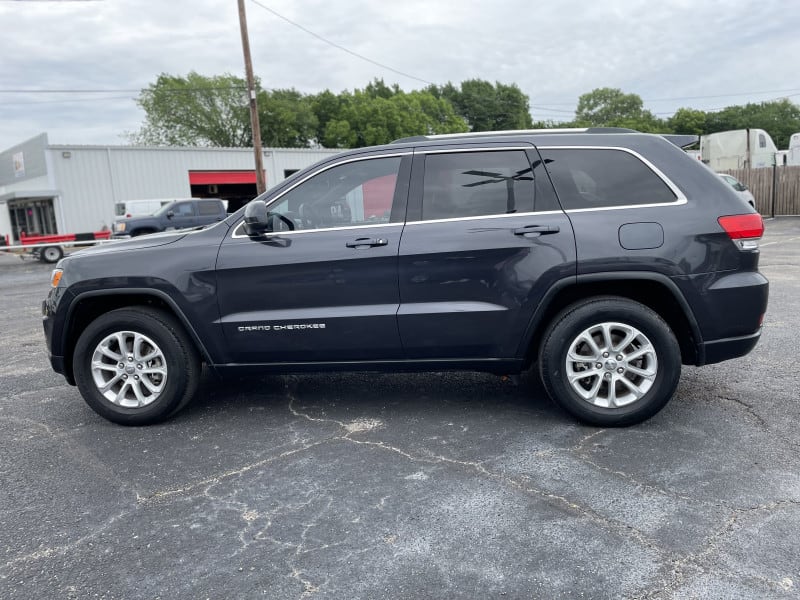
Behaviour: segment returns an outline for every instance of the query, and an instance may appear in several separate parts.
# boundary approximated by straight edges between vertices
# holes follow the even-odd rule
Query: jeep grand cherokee
[[[675,143],[692,142],[623,130],[586,130],[501,132],[409,138],[389,145],[347,151],[299,172],[217,224],[198,231],[159,234],[104,246],[63,258],[54,272],[51,290],[42,308],[50,362],[101,416],[121,424],[147,424],[169,417],[187,403],[197,390],[203,363],[219,374],[249,371],[475,369],[500,374],[517,374],[535,365],[550,397],[580,420],[603,426],[629,425],[651,417],[674,395],[682,364],[706,365],[748,354],[758,341],[767,304],[768,282],[758,271],[758,240],[764,231],[761,217],[712,172],[685,154]]]

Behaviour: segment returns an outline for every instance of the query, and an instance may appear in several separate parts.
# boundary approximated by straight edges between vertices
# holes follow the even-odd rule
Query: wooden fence
[[[755,197],[757,210],[764,216],[800,215],[800,166],[782,166],[774,168],[738,169],[723,171],[731,174],[748,187]]]

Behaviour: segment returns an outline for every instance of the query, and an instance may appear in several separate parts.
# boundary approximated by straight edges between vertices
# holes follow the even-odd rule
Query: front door
[[[166,230],[181,229],[193,227],[197,225],[197,219],[195,203],[190,200],[185,202],[178,202],[171,208],[172,216],[168,218]]]
[[[399,305],[397,258],[406,204],[411,154],[359,158],[326,167],[269,201],[268,207],[278,230],[257,238],[247,237],[241,224],[233,229],[221,247],[217,265],[220,321],[229,350],[229,363],[263,363],[338,362],[395,359],[403,356],[395,317]]]
[[[518,356],[520,341],[543,294],[556,281],[576,274],[575,243],[570,221],[560,207],[534,147],[483,147],[472,150],[427,147],[417,150],[406,226],[400,248],[399,269],[401,305],[397,322],[408,358],[414,359],[510,359]]]

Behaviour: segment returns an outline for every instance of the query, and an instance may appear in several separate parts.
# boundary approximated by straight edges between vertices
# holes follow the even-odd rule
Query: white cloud
[[[535,118],[569,118],[579,95],[597,87],[616,87],[641,95],[651,111],[668,114],[683,105],[706,109],[782,96],[776,92],[753,94],[764,90],[800,90],[800,11],[791,2],[772,0],[691,1],[667,0],[660,2],[633,0],[527,2],[520,0],[462,1],[258,0],[280,14],[353,51],[421,79],[441,83],[476,78],[518,84],[530,98]],[[0,57],[0,89],[141,89],[163,72],[182,75],[192,70],[208,75],[243,72],[236,2],[216,0],[108,0],[97,2],[0,2]],[[422,88],[423,82],[401,76],[327,45],[248,0],[247,9],[255,71],[267,88],[294,87],[304,92],[361,88],[376,76],[407,89]],[[0,93],[0,149],[46,130],[54,143],[121,143],[121,133],[136,129],[144,117],[132,99],[136,94],[109,94],[106,101],[97,95],[15,94]],[[656,100],[715,95],[725,97],[688,100]]]

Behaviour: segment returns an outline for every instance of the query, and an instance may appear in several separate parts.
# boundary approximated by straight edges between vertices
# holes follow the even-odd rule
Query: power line
[[[49,89],[24,88],[16,89],[0,89],[0,93],[18,94],[39,93],[133,93],[139,93],[143,91],[149,91],[149,88],[126,89]],[[247,91],[246,86],[209,86],[205,87],[192,87],[165,89],[157,90],[160,92],[179,93],[184,92],[205,91],[226,90],[236,90]]]
[[[107,96],[102,97],[94,96],[96,97],[76,98],[64,98],[55,100],[29,101],[16,101],[6,102],[0,101],[0,106],[33,106],[47,104],[67,104],[89,102],[100,102],[122,100],[130,101],[131,100],[136,100],[136,98],[131,96]]]
[[[790,92],[800,92],[800,88],[793,88],[789,89],[754,91],[723,94],[709,95],[690,96],[666,98],[645,98],[641,100],[644,102],[676,101],[685,100],[705,99],[744,96],[749,95],[755,95]],[[575,105],[576,101],[568,102],[547,102],[547,104],[556,106]]]
[[[360,59],[405,77],[431,85],[436,85],[432,82],[427,80],[404,72],[369,58],[328,39],[312,31],[300,24],[282,15],[271,8],[263,4],[257,0],[251,0],[251,2],[297,28],[327,44]]]

